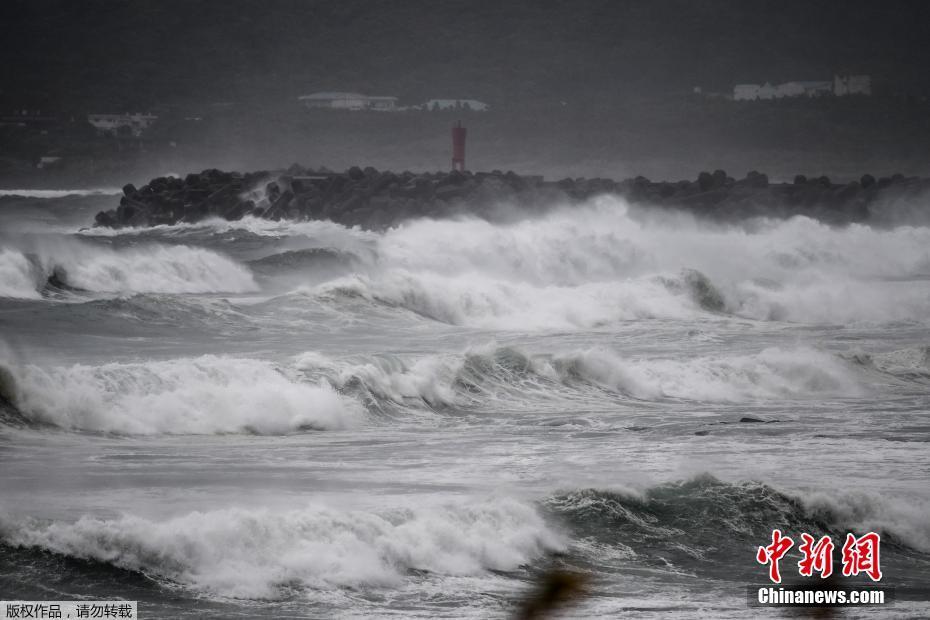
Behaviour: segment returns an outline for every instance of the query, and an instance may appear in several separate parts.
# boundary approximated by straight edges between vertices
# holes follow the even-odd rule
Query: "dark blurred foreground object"
[[[837,605],[831,606],[810,607],[802,608],[790,609],[794,612],[793,616],[802,619],[811,618],[817,620],[833,620],[841,617],[842,609]],[[841,585],[844,585],[844,581],[840,578],[839,574],[834,572],[828,577],[824,579],[819,579],[815,582],[817,585],[816,590],[829,591]],[[838,554],[834,553],[836,563],[840,562]]]
[[[587,595],[587,584],[589,579],[585,574],[568,571],[560,568],[552,568],[539,576],[536,587],[518,610],[515,616],[515,620],[537,620],[551,617],[552,614],[565,606],[582,598]]]

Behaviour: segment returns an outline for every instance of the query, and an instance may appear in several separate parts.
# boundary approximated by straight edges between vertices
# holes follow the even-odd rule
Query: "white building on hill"
[[[734,91],[733,100],[753,100],[772,99],[778,97],[778,89],[767,81],[764,85],[752,84],[742,84],[734,86]]]
[[[836,96],[843,96],[856,94],[871,95],[871,79],[869,75],[856,75],[840,76],[838,75],[834,77],[833,87],[833,91]]]
[[[739,84],[734,87],[733,94],[733,99],[737,101],[746,101],[800,97],[818,97],[826,95],[844,96],[854,94],[871,95],[871,80],[869,75],[852,75],[850,76],[835,76],[834,81],[791,81],[774,86],[767,82],[761,86],[757,84]]]
[[[833,86],[831,82],[827,81],[793,81],[778,85],[776,88],[776,98],[791,97],[816,97],[831,93]]]
[[[389,96],[371,96],[349,92],[320,92],[298,97],[298,101],[307,108],[317,109],[348,110],[360,111],[364,110],[381,111],[393,111],[397,109],[397,97]]]
[[[733,99],[738,101],[749,100],[755,100],[759,99],[759,93],[760,85],[756,84],[739,84],[734,87]]]
[[[773,99],[776,97],[777,90],[775,86],[768,82],[767,82],[760,87],[758,92],[759,96],[759,99],[766,99],[764,100]]]
[[[468,110],[481,112],[488,111],[490,107],[488,104],[478,100],[470,99],[431,99],[423,104],[423,108],[428,111],[441,110]]]

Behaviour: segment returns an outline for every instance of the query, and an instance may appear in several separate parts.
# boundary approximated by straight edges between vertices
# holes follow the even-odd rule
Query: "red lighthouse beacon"
[[[465,171],[465,151],[466,129],[462,125],[461,121],[458,121],[452,129],[452,170]]]

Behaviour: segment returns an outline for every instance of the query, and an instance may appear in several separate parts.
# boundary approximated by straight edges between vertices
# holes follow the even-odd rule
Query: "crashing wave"
[[[6,398],[24,418],[34,423],[53,425],[62,429],[130,434],[195,434],[238,433],[281,434],[308,429],[340,429],[358,424],[363,418],[362,408],[356,401],[337,393],[327,385],[310,384],[285,375],[269,362],[207,355],[198,358],[138,363],[113,363],[100,366],[79,365],[44,368],[28,364],[2,366]]]
[[[142,247],[117,250],[78,243],[41,244],[30,253],[8,248],[0,249],[0,297],[36,299],[50,286],[58,290],[67,289],[99,293],[165,293],[250,292],[258,289],[250,271],[232,260],[215,252],[201,248],[152,244]]]
[[[821,323],[924,321],[930,313],[926,279],[928,228],[901,227],[882,231],[858,224],[836,229],[804,217],[776,221],[760,220],[744,226],[708,225],[683,216],[655,212],[646,217],[615,197],[602,197],[582,205],[497,224],[475,219],[409,221],[381,233],[365,232],[326,221],[284,222],[246,218],[237,222],[213,221],[140,230],[93,229],[87,235],[145,236],[152,246],[118,250],[101,247],[67,248],[43,253],[56,260],[39,262],[46,278],[55,265],[65,268],[67,285],[91,291],[148,292],[246,292],[257,288],[247,269],[212,251],[184,246],[169,249],[154,242],[161,237],[193,244],[218,244],[235,249],[245,234],[249,244],[297,237],[317,249],[296,249],[253,262],[257,270],[285,269],[296,275],[314,270],[313,262],[326,262],[322,248],[357,258],[328,276],[341,276],[326,283],[304,282],[323,298],[349,294],[455,326],[515,330],[594,329],[619,321],[642,319],[725,319],[727,315],[755,320]],[[45,278],[36,283],[21,257],[4,256],[0,260],[0,294],[35,298]]]
[[[675,292],[683,291],[688,293],[701,308],[708,311],[720,313],[726,311],[726,303],[723,296],[712,283],[706,275],[694,269],[684,269],[678,279],[662,279],[663,283]]]
[[[325,220],[317,220],[300,222],[284,220],[276,221],[247,216],[239,220],[229,221],[218,218],[212,218],[193,223],[180,223],[169,225],[159,225],[148,227],[134,227],[114,228],[98,227],[81,229],[78,234],[89,237],[125,237],[140,236],[144,237],[163,236],[179,238],[190,237],[202,237],[204,232],[225,239],[243,235],[256,238],[271,238],[302,237],[309,238],[331,247],[345,247],[351,242],[359,244],[367,243],[377,238],[376,234],[355,228],[347,228],[340,224]]]
[[[575,377],[580,380],[647,400],[670,398],[710,402],[742,402],[760,399],[804,398],[829,396],[846,397],[858,395],[862,390],[859,380],[847,365],[835,356],[809,348],[784,349],[773,347],[751,355],[710,356],[687,359],[647,359],[627,360],[608,350],[598,348],[553,358],[552,363],[562,376]]]
[[[513,571],[564,544],[547,525],[534,507],[511,500],[503,499],[379,510],[349,510],[319,506],[283,511],[238,508],[191,513],[161,521],[134,516],[105,519],[84,517],[75,522],[46,522],[0,517],[0,541],[10,546],[35,548],[69,557],[97,561],[180,584],[208,594],[244,598],[277,598],[296,588],[304,590],[396,586],[416,570],[446,576],[481,575],[493,571]]]
[[[407,310],[417,315],[446,324],[478,328],[523,331],[536,330],[597,328],[623,320],[650,319],[681,319],[694,318],[699,309],[690,296],[670,291],[664,283],[651,278],[605,283],[590,283],[573,286],[555,286],[537,287],[527,283],[491,279],[472,274],[450,277],[426,272],[414,273],[401,270],[379,273],[376,277],[359,274],[331,281],[315,288],[313,293],[321,297],[352,297]]]
[[[700,574],[719,573],[721,577],[732,578],[735,567],[745,566],[747,574],[755,570],[741,558],[753,557],[755,547],[770,538],[773,527],[797,538],[800,532],[843,538],[847,531],[879,531],[888,542],[930,554],[930,530],[921,510],[908,503],[862,493],[844,495],[823,493],[791,494],[759,482],[724,482],[709,475],[702,475],[691,479],[658,485],[638,491],[585,489],[552,496],[543,503],[545,507],[564,522],[575,537],[611,545],[622,545],[641,562],[664,568],[699,570]]]
[[[430,356],[409,361],[397,358],[377,357],[360,363],[333,360],[315,353],[299,355],[295,365],[315,378],[327,380],[339,390],[350,390],[357,386],[378,399],[401,404],[423,403],[434,409],[449,407],[468,408],[494,401],[498,404],[557,402],[607,394],[644,400],[678,399],[705,402],[746,402],[754,400],[799,399],[814,397],[847,397],[862,393],[861,380],[847,362],[836,356],[808,348],[783,349],[769,348],[750,355],[700,357],[683,360],[626,358],[609,349],[595,348],[552,355],[532,355],[515,348],[489,345],[470,349],[459,355]]]
[[[880,371],[904,378],[921,381],[930,379],[930,346],[922,346],[909,348],[874,354],[870,356],[870,362]]]
[[[37,266],[22,253],[4,247],[0,252],[0,297],[24,299],[36,299],[41,298],[40,290],[42,275]]]
[[[480,328],[519,330],[588,329],[630,319],[708,319],[707,312],[757,320],[817,323],[923,321],[930,311],[925,279],[907,287],[909,275],[924,273],[930,229],[875,230],[861,224],[838,229],[801,217],[785,221],[757,221],[752,228],[713,226],[678,217],[635,218],[622,201],[604,197],[586,205],[502,225],[474,219],[411,221],[375,237],[376,260],[361,264],[357,273],[314,288],[319,296],[353,295],[453,325]]]

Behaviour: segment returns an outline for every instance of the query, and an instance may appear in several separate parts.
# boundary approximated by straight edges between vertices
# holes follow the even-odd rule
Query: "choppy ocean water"
[[[899,590],[896,605],[866,613],[886,617],[926,617],[930,560],[930,421],[930,228],[831,228],[806,218],[714,227],[683,217],[643,215],[613,197],[500,225],[474,220],[411,222],[382,234],[349,229],[327,222],[285,223],[250,220],[119,231],[81,230],[112,197],[92,195],[3,197],[0,206],[0,589],[5,598],[62,600],[80,597],[137,599],[144,617],[402,617],[508,617],[547,567],[558,566],[590,574],[590,592],[565,616],[746,617],[745,585],[765,582],[754,553],[774,528],[842,537],[848,531],[880,530],[886,584]]]

